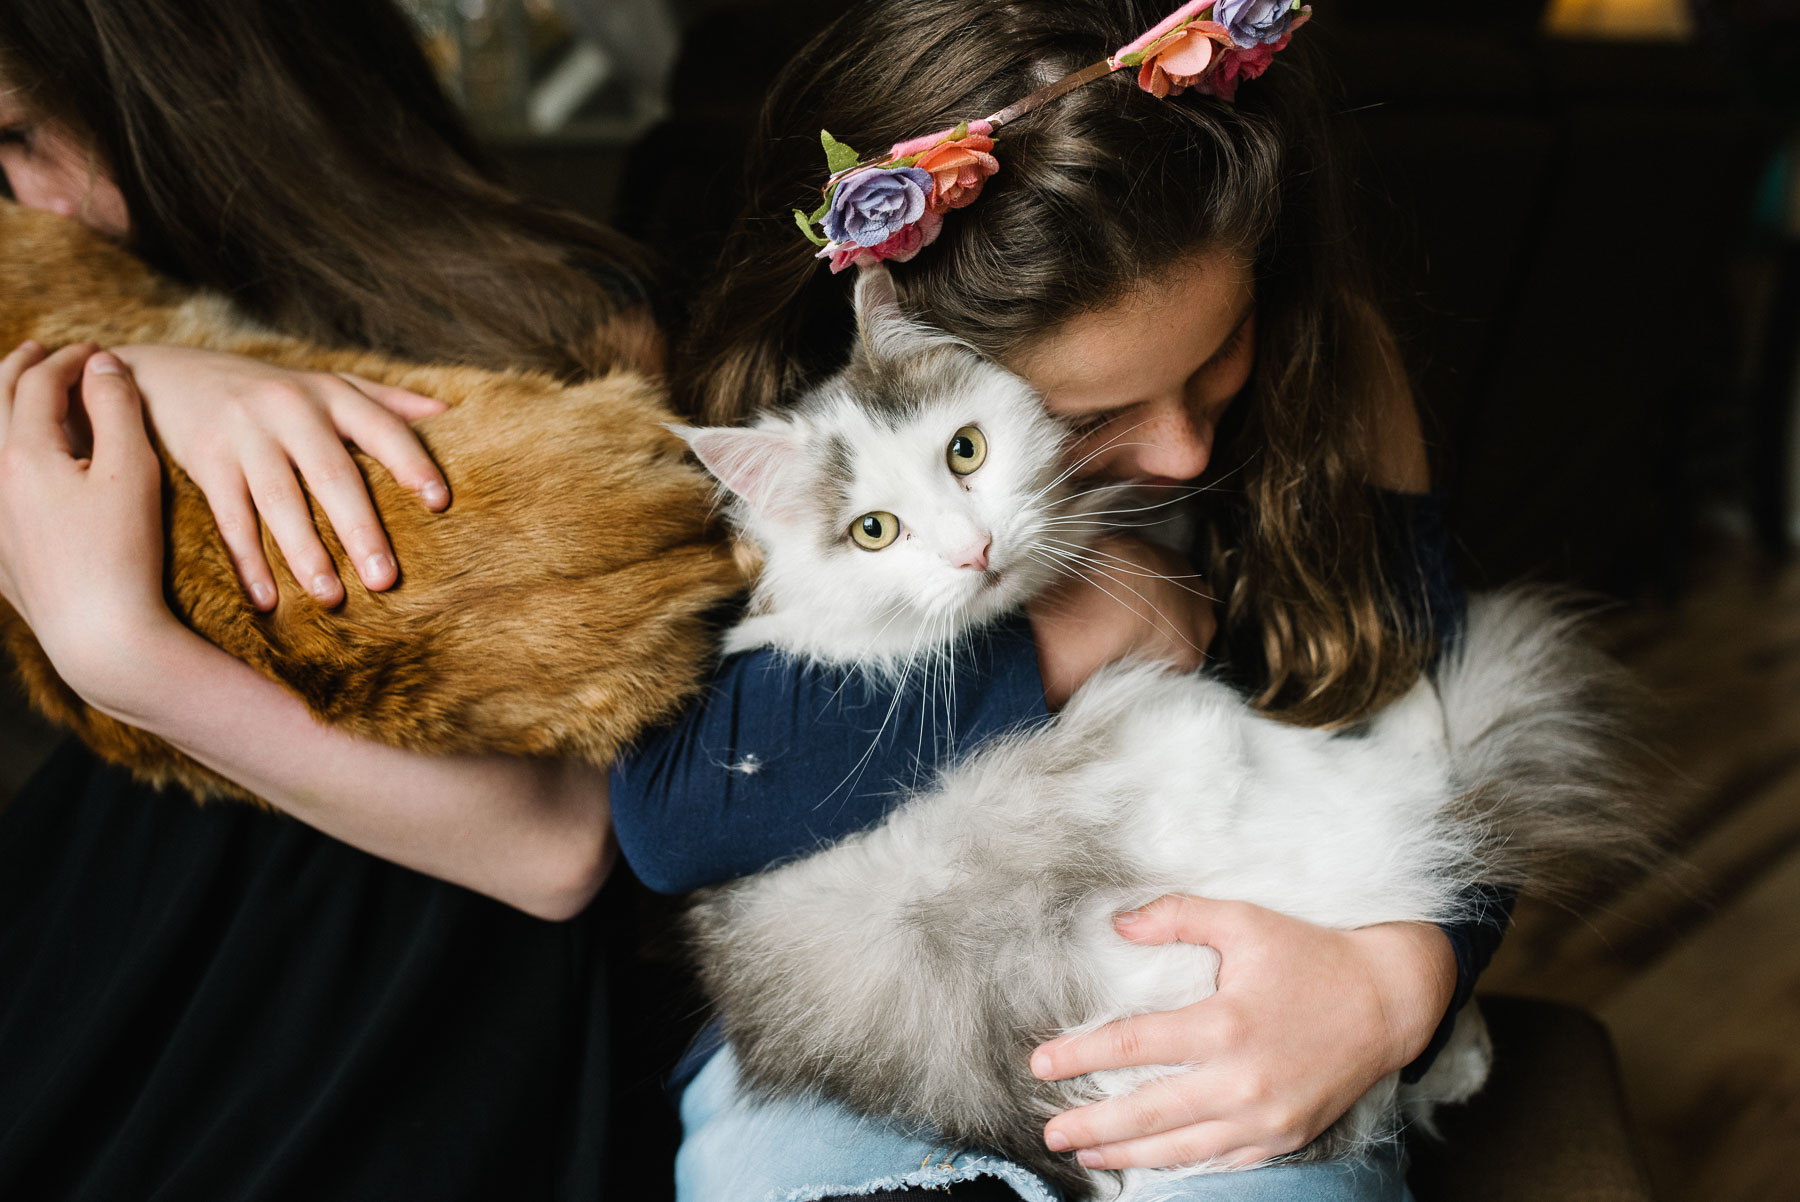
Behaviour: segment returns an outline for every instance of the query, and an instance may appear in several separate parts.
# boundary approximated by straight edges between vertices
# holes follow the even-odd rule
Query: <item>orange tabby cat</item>
[[[566,387],[541,374],[408,364],[366,352],[326,350],[257,330],[221,300],[161,281],[131,256],[70,222],[0,201],[0,348],[34,338],[49,348],[76,342],[177,344],[252,355],[283,367],[355,374],[439,398],[452,407],[413,426],[450,484],[453,501],[443,513],[429,513],[375,461],[356,455],[403,572],[398,585],[378,594],[363,589],[316,504],[313,511],[348,594],[337,608],[322,608],[296,583],[266,530],[263,543],[282,597],[274,612],[258,614],[244,596],[206,502],[197,487],[165,457],[165,593],[174,613],[200,634],[300,696],[319,719],[358,735],[418,751],[583,757],[603,763],[645,726],[670,715],[697,686],[711,647],[704,615],[740,587],[740,575],[711,516],[711,483],[685,461],[659,386],[631,372]],[[201,796],[245,793],[155,737],[96,712],[59,680],[21,618],[0,601],[0,635],[36,708],[151,784],[180,783]]]

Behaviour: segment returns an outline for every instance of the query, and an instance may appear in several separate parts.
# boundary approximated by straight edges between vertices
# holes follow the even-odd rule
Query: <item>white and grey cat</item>
[[[1129,945],[1114,932],[1111,915],[1173,892],[1245,900],[1331,927],[1456,919],[1473,882],[1528,885],[1547,856],[1637,845],[1619,772],[1620,731],[1610,709],[1615,672],[1542,597],[1517,591],[1473,600],[1464,632],[1433,675],[1361,728],[1339,733],[1274,723],[1214,677],[1127,662],[1097,672],[1050,724],[993,742],[905,801],[879,826],[806,858],[700,894],[691,919],[702,973],[750,1086],[769,1095],[823,1094],[859,1112],[1007,1155],[1077,1196],[1157,1197],[1191,1170],[1095,1174],[1044,1148],[1041,1126],[1052,1113],[1124,1092],[1181,1066],[1040,1082],[1026,1069],[1031,1048],[1052,1034],[1189,1004],[1212,993],[1220,960],[1210,947]],[[766,559],[750,613],[728,637],[731,650],[761,647],[895,675],[1035,595],[1116,507],[1117,492],[1082,490],[1059,465],[1068,436],[1026,384],[951,340],[901,318],[886,272],[864,270],[856,291],[861,342],[848,368],[788,411],[746,428],[685,431],[697,455],[734,495],[733,518]],[[1301,1156],[1338,1156],[1480,1088],[1489,1066],[1487,1038],[1472,1006],[1460,1018],[1452,1044],[1417,1085],[1385,1079]]]

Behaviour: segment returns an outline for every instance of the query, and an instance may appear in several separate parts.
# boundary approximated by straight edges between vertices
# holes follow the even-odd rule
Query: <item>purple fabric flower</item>
[[[822,223],[825,237],[834,243],[852,243],[864,247],[876,247],[899,231],[917,221],[924,213],[933,182],[930,172],[913,167],[890,169],[871,167],[847,175],[838,183],[831,207]]]
[[[1290,0],[1216,0],[1211,18],[1225,27],[1235,45],[1244,48],[1278,41],[1288,30],[1293,16]]]

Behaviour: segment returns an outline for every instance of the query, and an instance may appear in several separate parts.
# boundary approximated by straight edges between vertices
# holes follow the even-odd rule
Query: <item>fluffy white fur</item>
[[[1605,706],[1614,676],[1543,597],[1519,592],[1474,601],[1465,633],[1438,671],[1360,730],[1336,733],[1272,723],[1216,678],[1127,662],[1094,675],[1053,723],[990,745],[898,808],[884,824],[816,855],[703,894],[692,921],[706,984],[720,1006],[747,1079],[769,1093],[821,1092],[863,1112],[1006,1153],[1080,1196],[1162,1197],[1195,1170],[1093,1174],[1043,1149],[1040,1124],[1053,1112],[1130,1090],[1179,1066],[1040,1083],[1025,1070],[1030,1049],[1048,1034],[1188,1004],[1213,992],[1219,957],[1204,946],[1136,947],[1115,935],[1110,916],[1172,892],[1246,900],[1329,926],[1453,919],[1474,881],[1526,884],[1546,858],[1596,844],[1635,847],[1617,776],[1617,728]],[[1106,505],[1078,492],[1057,466],[1064,436],[1023,382],[899,318],[883,272],[866,272],[857,292],[864,345],[843,376],[753,431],[690,431],[690,444],[739,498],[735,516],[767,560],[754,608],[730,642],[892,670],[1032,596],[1063,558],[1049,540],[1095,529]],[[1472,1007],[1448,1050],[1416,1087],[1385,1080],[1303,1155],[1339,1156],[1479,1087],[1488,1070],[1488,1044]],[[944,442],[969,423],[986,432],[990,459],[968,478],[945,469]],[[866,552],[847,537],[851,521],[871,509],[898,514],[911,536]],[[955,566],[971,539],[992,538],[988,572]]]

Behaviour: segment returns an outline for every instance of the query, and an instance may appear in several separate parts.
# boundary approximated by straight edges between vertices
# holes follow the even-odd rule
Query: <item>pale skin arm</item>
[[[1171,896],[1118,920],[1121,936],[1145,944],[1179,941],[1214,946],[1223,958],[1217,994],[1181,1010],[1122,1020],[1084,1035],[1051,1040],[1033,1052],[1031,1070],[1042,1079],[1064,1079],[1110,1068],[1191,1063],[1196,1069],[1113,1100],[1062,1113],[1045,1124],[1045,1143],[1054,1151],[1071,1151],[1088,1168],[1167,1167],[1209,1161],[1242,1168],[1297,1149],[1314,1139],[1377,1081],[1409,1064],[1426,1048],[1455,990],[1457,968],[1447,935],[1428,923],[1389,923],[1349,932],[1318,926],[1246,903]],[[1063,589],[1054,605],[1037,606],[1031,614],[1048,696],[1057,706],[1097,667],[1131,653],[1194,666],[1193,643],[1208,644],[1216,621],[1211,604],[1173,585],[1132,577],[1138,591],[1122,620],[1118,603],[1096,590]],[[1423,492],[1429,488],[1428,462],[1416,408],[1405,392],[1396,392],[1374,435],[1377,484],[1396,491]],[[1112,547],[1138,570],[1171,574],[1167,553],[1139,544]]]
[[[90,346],[67,348],[51,356],[30,343],[0,361],[0,591],[29,624],[64,679],[100,711],[149,730],[291,814],[368,852],[479,891],[544,918],[561,919],[581,910],[605,878],[614,856],[604,771],[587,765],[490,757],[427,757],[348,736],[316,723],[295,698],[179,625],[162,601],[158,466],[146,435],[138,395],[121,361]],[[92,448],[77,445],[64,421],[72,403],[83,406],[92,432]]]

